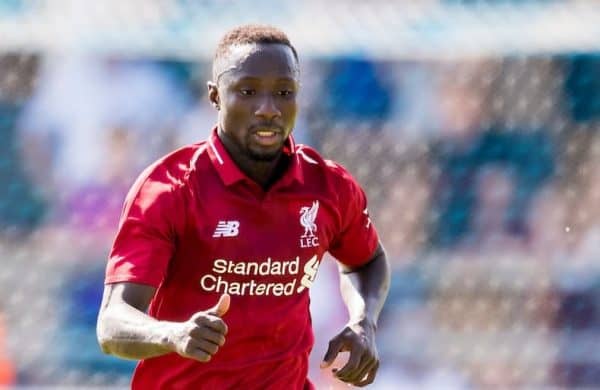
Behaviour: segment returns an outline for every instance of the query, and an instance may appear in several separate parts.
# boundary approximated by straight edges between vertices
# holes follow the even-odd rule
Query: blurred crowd
[[[301,111],[294,134],[298,142],[307,143],[349,168],[368,193],[371,213],[393,265],[392,289],[379,324],[381,367],[374,389],[451,389],[539,387],[600,387],[600,360],[595,348],[600,337],[600,157],[600,55],[593,53],[554,56],[476,58],[448,61],[377,61],[359,56],[309,59],[302,63]],[[133,363],[102,355],[95,342],[95,321],[102,290],[104,268],[126,191],[138,174],[150,162],[179,146],[206,138],[217,116],[206,100],[205,83],[210,76],[208,62],[82,55],[54,56],[15,52],[0,54],[0,178],[0,258],[0,384],[128,385]],[[329,258],[321,267],[311,294],[316,343],[311,364],[311,379],[322,389],[346,388],[318,369],[328,341],[347,320],[338,292],[335,262]]]

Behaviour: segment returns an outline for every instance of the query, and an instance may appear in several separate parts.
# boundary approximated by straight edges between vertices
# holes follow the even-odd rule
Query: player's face
[[[219,129],[222,137],[226,137],[232,153],[242,153],[253,161],[271,161],[278,157],[285,141],[292,131],[297,111],[298,73],[298,65],[290,48],[286,45],[274,44],[250,44],[233,47],[220,68],[222,73],[215,84],[209,83],[209,99],[219,107]]]

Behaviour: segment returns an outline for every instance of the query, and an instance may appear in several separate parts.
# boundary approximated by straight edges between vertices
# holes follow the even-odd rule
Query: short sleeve
[[[341,173],[342,185],[338,186],[340,190],[339,197],[339,204],[340,214],[342,222],[340,231],[328,251],[340,262],[348,266],[353,267],[362,265],[369,261],[377,248],[379,241],[378,235],[375,228],[372,223],[368,213],[367,199],[365,193],[359,185],[346,170],[339,166],[336,166]]]
[[[142,174],[127,195],[120,220],[117,234],[110,253],[106,271],[105,283],[132,282],[158,287],[164,278],[170,261],[174,252],[176,224],[174,217],[178,215],[178,200],[172,184],[167,181],[168,175],[164,175],[164,179],[154,171],[150,176]]]

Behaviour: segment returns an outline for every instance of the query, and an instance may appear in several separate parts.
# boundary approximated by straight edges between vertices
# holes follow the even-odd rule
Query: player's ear
[[[208,81],[207,83],[208,95],[209,100],[214,107],[218,110],[220,109],[219,95],[216,83],[212,82],[213,81]]]

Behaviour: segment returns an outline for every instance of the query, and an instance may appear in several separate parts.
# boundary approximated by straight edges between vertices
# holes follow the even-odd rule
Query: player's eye
[[[246,88],[241,88],[239,93],[245,96],[252,96],[256,94],[256,91],[254,89]]]
[[[295,91],[286,89],[287,90],[282,90],[278,91],[277,95],[284,97],[290,97],[294,95],[294,92]]]

